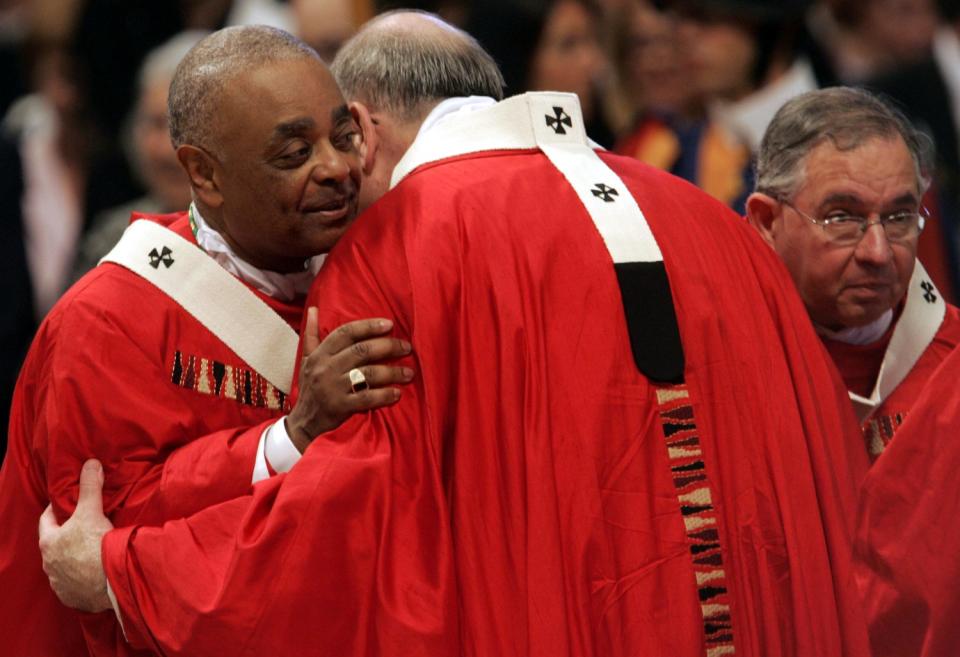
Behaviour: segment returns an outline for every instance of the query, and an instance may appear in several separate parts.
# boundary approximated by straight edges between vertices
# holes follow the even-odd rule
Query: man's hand
[[[411,353],[411,344],[398,338],[381,337],[392,329],[392,321],[385,319],[369,319],[350,322],[335,329],[320,343],[318,335],[317,308],[311,307],[307,311],[302,364],[299,377],[299,396],[295,406],[286,420],[287,433],[301,453],[317,435],[336,428],[352,414],[391,405],[400,399],[400,390],[392,385],[410,383],[414,374],[410,368],[375,364],[400,358]],[[361,370],[367,382],[368,389],[353,392],[348,373],[353,367]]]
[[[102,504],[103,468],[98,460],[87,460],[82,468],[80,476],[78,504],[74,513],[62,526],[58,525],[52,508],[49,504],[39,520],[39,545],[43,560],[43,568],[50,581],[51,587],[64,605],[83,611],[98,612],[111,608],[111,603],[107,594],[107,582],[101,559],[101,539],[113,526],[103,513]]]

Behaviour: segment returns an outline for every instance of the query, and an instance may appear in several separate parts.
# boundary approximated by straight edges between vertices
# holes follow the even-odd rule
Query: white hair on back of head
[[[425,108],[446,98],[465,96],[489,96],[499,100],[503,97],[504,80],[494,60],[472,36],[446,23],[432,13],[410,10],[398,10],[384,13],[370,21],[340,49],[331,67],[332,72],[348,100],[359,100],[403,120],[421,119]]]

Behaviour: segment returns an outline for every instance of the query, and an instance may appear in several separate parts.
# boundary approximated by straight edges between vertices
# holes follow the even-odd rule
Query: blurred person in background
[[[867,81],[864,86],[892,98],[901,106],[912,122],[932,138],[936,146],[936,162],[933,185],[926,200],[937,220],[933,227],[937,234],[922,238],[920,246],[924,262],[928,264],[932,274],[948,281],[952,298],[956,298],[960,285],[960,0],[939,0],[938,7],[943,21],[934,34],[926,55],[882,76]]]
[[[305,42],[316,50],[324,62],[331,62],[342,44],[352,36],[360,26],[375,14],[372,0],[290,0],[290,5],[294,33]]]
[[[169,85],[178,64],[183,57],[207,32],[197,30],[181,33],[148,54],[140,71],[138,81],[138,99],[133,114],[128,121],[127,149],[131,163],[147,191],[146,195],[100,213],[81,242],[74,267],[73,280],[78,279],[98,262],[118,241],[129,223],[133,211],[151,214],[162,214],[185,210],[190,205],[191,197],[189,181],[176,157],[176,153],[170,141],[167,118],[167,101]]]
[[[33,93],[18,99],[11,107],[4,120],[4,130],[15,139],[19,146],[23,175],[22,211],[27,262],[33,293],[33,306],[37,320],[44,316],[66,287],[84,221],[84,190],[89,179],[92,154],[89,119],[73,62],[63,44],[33,42],[31,48]]]
[[[938,21],[937,9],[934,0],[829,0],[817,3],[808,16],[808,25],[827,51],[839,79],[848,84],[857,83],[910,65],[928,56]]]
[[[615,150],[682,177],[742,214],[746,198],[752,189],[750,150],[728,130],[708,117],[703,97],[689,83],[689,71],[678,40],[676,18],[643,0],[632,0],[622,11],[615,47],[619,83],[634,105],[634,122],[629,132],[618,141]]]
[[[518,3],[500,2],[474,6],[466,27],[490,53],[501,68],[507,85],[506,94],[513,95],[529,91],[563,91],[577,93],[589,136],[604,147],[612,147],[615,138],[601,104],[602,86],[609,63],[599,41],[600,15],[598,7],[588,0],[555,0],[548,2],[532,2]]]
[[[804,15],[809,3],[804,0],[769,2],[762,0],[667,0],[665,4],[677,15],[680,48],[686,60],[690,82],[708,109],[712,120],[717,121],[741,140],[755,153],[767,126],[778,108],[790,98],[833,81],[833,71],[827,67],[819,53],[814,53],[803,24]]]

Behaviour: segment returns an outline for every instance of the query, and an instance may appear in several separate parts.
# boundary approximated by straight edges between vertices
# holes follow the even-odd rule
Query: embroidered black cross
[[[159,253],[156,248],[152,249],[149,253],[150,264],[154,269],[158,269],[160,264],[163,263],[167,269],[173,264],[174,260],[172,257],[172,251],[167,247],[165,245]]]
[[[591,189],[592,194],[606,202],[613,202],[619,194],[617,190],[602,183],[596,183],[594,189]]]
[[[553,129],[556,134],[564,135],[566,132],[564,125],[568,127],[572,127],[572,118],[566,113],[562,107],[558,106],[554,106],[553,109],[555,116],[545,115],[546,123],[549,127]]]
[[[924,291],[924,299],[929,303],[934,303],[938,298],[934,292],[934,287],[931,282],[927,281],[923,281],[920,286]]]

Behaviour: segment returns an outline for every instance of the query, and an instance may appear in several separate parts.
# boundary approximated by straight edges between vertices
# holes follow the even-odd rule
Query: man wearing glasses
[[[781,108],[768,128],[758,153],[756,190],[747,201],[748,217],[787,265],[820,336],[841,373],[860,420],[871,459],[875,460],[894,436],[930,375],[960,340],[960,311],[944,300],[916,257],[918,238],[924,226],[926,212],[920,203],[929,183],[930,143],[898,112],[864,90],[833,88],[801,94]]]

